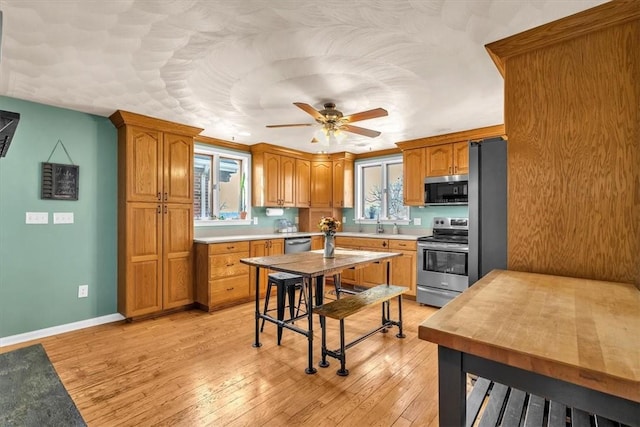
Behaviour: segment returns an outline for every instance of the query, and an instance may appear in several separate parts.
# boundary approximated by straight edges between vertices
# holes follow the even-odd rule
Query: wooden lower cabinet
[[[372,264],[360,269],[353,269],[343,270],[341,279],[343,283],[355,286],[367,287],[371,287],[386,283],[386,263],[381,263],[377,264]],[[375,238],[364,238],[356,237],[336,236],[336,247],[341,248],[347,248],[359,250],[376,251],[388,251],[389,244],[387,239]]]
[[[391,284],[401,286],[409,287],[409,290],[403,295],[408,295],[414,297],[416,296],[417,277],[417,242],[405,240],[389,240],[389,250],[392,252],[399,252],[403,255],[392,259],[391,270]]]
[[[264,240],[255,240],[250,242],[250,257],[260,257],[274,255],[279,255],[284,253],[284,239],[268,239]],[[264,269],[260,269],[260,295],[264,296],[266,292],[266,288],[268,279],[268,274],[272,271],[262,268]],[[250,271],[250,293],[253,297],[255,294],[255,277],[257,268],[251,266]]]
[[[311,239],[311,250],[320,250],[324,248],[324,237],[322,236],[312,236]]]
[[[250,257],[250,244],[247,240],[242,242],[231,242],[206,244],[196,243],[196,305],[208,311],[246,301],[251,300],[250,283],[250,269],[247,265],[240,263],[240,259]]]
[[[180,307],[185,307],[193,303],[193,238],[192,234],[193,204],[131,202],[126,204],[123,221],[126,237],[120,239],[119,250],[118,311],[128,318],[140,317]]]
[[[416,253],[416,241],[399,239],[364,238],[356,237],[336,236],[336,244],[337,248],[346,248],[360,250],[388,252],[398,252],[403,255],[391,259],[390,284],[410,287],[405,295],[416,297]],[[369,288],[386,282],[386,264],[370,264],[362,269],[354,270],[350,269],[342,271],[342,283],[349,285]]]

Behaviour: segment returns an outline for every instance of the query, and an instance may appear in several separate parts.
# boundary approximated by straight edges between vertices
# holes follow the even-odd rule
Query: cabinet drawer
[[[370,238],[348,237],[336,236],[336,246],[353,248],[357,248],[362,250],[375,249],[388,249],[389,242],[388,239],[376,238]]]
[[[244,264],[240,263],[240,259],[249,257],[249,253],[230,253],[223,255],[215,255],[209,257],[209,279],[223,278],[245,274],[249,274],[249,266]]]
[[[417,249],[417,243],[416,241],[408,240],[389,240],[389,249],[405,250],[414,251]]]
[[[244,299],[249,297],[249,275],[247,275],[218,279],[214,281],[210,281],[209,285],[211,289],[211,305],[217,305],[231,301]]]
[[[215,255],[231,253],[236,252],[249,252],[250,242],[248,241],[241,241],[237,242],[233,242],[213,243],[208,245],[209,249],[209,255]]]

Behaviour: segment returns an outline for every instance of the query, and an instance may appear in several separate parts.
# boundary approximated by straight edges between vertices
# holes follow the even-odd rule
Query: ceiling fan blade
[[[340,129],[348,132],[354,133],[373,138],[378,136],[382,133],[381,132],[356,126],[346,124],[341,126],[340,125]]]
[[[308,124],[291,124],[271,125],[266,125],[267,128],[272,128],[291,127],[301,127],[312,126],[315,124],[306,123]]]
[[[366,120],[379,117],[387,116],[388,112],[382,108],[378,108],[366,111],[342,117],[341,121],[346,123],[350,123],[358,121]]]
[[[304,103],[296,102],[292,103],[310,115],[316,120],[321,122],[325,122],[325,117],[318,111],[308,104]]]

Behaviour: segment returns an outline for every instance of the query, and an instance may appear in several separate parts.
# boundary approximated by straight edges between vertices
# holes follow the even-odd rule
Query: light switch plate
[[[72,212],[54,212],[53,215],[53,223],[56,224],[70,224],[74,223],[74,213]]]
[[[26,212],[26,218],[25,220],[26,224],[48,224],[48,212]]]
[[[421,218],[414,218],[414,225],[421,225]]]

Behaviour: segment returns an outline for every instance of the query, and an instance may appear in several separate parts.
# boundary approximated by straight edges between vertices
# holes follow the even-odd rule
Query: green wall
[[[116,313],[116,166],[117,142],[116,129],[106,118],[0,96],[0,109],[20,113],[20,122],[6,157],[0,159],[0,338]],[[64,143],[74,163],[80,167],[79,201],[42,200],[40,196],[41,162],[46,162],[59,138]],[[49,212],[49,223],[45,225],[25,225],[25,212]],[[74,224],[53,225],[53,212],[74,212]],[[56,163],[70,163],[60,145],[49,161]],[[82,284],[89,284],[89,297],[81,299],[77,298],[78,286]]]

